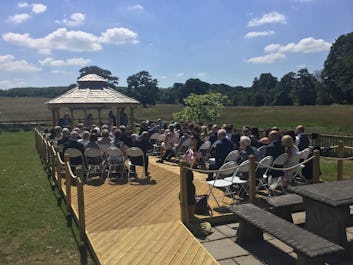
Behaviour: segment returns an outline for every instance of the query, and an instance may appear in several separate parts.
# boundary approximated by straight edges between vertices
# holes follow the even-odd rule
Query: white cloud
[[[266,24],[280,23],[285,24],[286,22],[286,18],[284,15],[277,12],[272,12],[265,14],[260,18],[255,18],[249,21],[248,24],[249,27],[253,27],[260,26]]]
[[[273,35],[276,33],[272,30],[268,30],[268,31],[251,32],[249,32],[243,37],[248,38],[253,38],[266,36]]]
[[[286,45],[274,44],[272,44],[268,45],[264,48],[265,52],[276,53],[285,53],[289,52],[300,53],[312,53],[317,52],[328,51],[332,44],[327,42],[322,39],[317,39],[310,37],[306,38],[301,39],[298,43],[290,43]]]
[[[79,13],[75,13],[71,14],[69,19],[66,19],[66,18],[61,21],[56,21],[59,23],[61,23],[65,25],[70,27],[79,26],[83,25],[83,24],[85,20],[85,14],[81,13],[77,12]]]
[[[32,6],[32,12],[36,14],[42,13],[46,11],[47,8],[48,7],[43,4],[39,3],[33,3]]]
[[[128,10],[134,11],[135,10],[141,11],[145,9],[144,8],[143,6],[139,4],[134,4],[136,5],[130,6],[129,5]]]
[[[24,8],[30,6],[27,2],[19,2],[18,5],[19,8]]]
[[[39,71],[42,69],[28,63],[27,61],[23,60],[15,60],[14,56],[10,54],[6,54],[8,55],[0,55],[0,71],[13,72],[34,72]]]
[[[20,14],[16,14],[12,16],[9,17],[8,20],[9,21],[15,24],[19,24],[22,23],[31,18],[32,17],[28,14],[26,13],[22,13]]]
[[[126,28],[111,28],[101,33],[101,36],[97,36],[93,34],[82,31],[69,31],[65,28],[60,28],[41,38],[32,38],[29,33],[22,34],[16,33],[6,33],[2,36],[4,40],[15,45],[24,46],[29,48],[36,49],[43,54],[50,54],[52,50],[61,50],[74,52],[97,51],[102,49],[102,43],[106,43],[119,45],[127,43],[137,44],[138,42],[136,33]]]
[[[179,73],[178,74],[177,72],[176,77],[181,77],[185,76],[185,73],[181,72]]]
[[[253,57],[247,60],[248,63],[263,64],[271,64],[279,60],[286,58],[286,57],[284,54],[280,53],[271,53],[266,55],[257,57]]]
[[[135,44],[139,42],[137,39],[137,33],[134,32],[126,28],[120,27],[118,28],[114,28],[108,29],[104,32],[101,34],[100,41],[103,43],[109,43],[118,45],[120,44],[131,43]]]
[[[46,66],[60,67],[67,66],[83,66],[87,65],[90,61],[90,59],[78,58],[72,58],[64,60],[60,60],[56,59],[56,60],[50,57],[48,57],[43,60],[41,60],[39,61],[41,65]]]

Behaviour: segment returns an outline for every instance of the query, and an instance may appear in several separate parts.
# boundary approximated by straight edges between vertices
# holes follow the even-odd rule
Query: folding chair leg
[[[213,198],[216,202],[219,209],[221,207],[216,197],[213,192],[213,187],[211,188],[209,184],[209,194],[207,195],[212,195]]]

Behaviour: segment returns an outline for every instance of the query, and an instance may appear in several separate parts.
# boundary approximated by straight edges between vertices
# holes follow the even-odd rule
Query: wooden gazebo
[[[128,108],[130,109],[129,122],[130,127],[134,128],[134,110],[140,103],[136,100],[125,95],[109,87],[106,80],[100,76],[93,74],[88,74],[77,80],[78,86],[70,90],[64,94],[45,103],[52,112],[52,116],[53,126],[58,125],[60,117],[60,110],[65,109],[69,109],[72,122],[76,120],[75,113],[78,111],[83,112],[84,117],[83,122],[87,117],[87,113],[92,110],[96,110],[98,114],[98,118],[97,122],[101,124],[103,120],[102,119],[101,111],[107,109],[113,111],[116,117],[116,124],[120,125],[120,114],[121,110]]]

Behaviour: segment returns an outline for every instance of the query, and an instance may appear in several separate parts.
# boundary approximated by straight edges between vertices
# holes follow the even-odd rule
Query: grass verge
[[[65,216],[65,206],[57,207],[57,202],[51,188],[47,175],[42,166],[38,155],[35,149],[33,132],[24,132],[20,133],[4,133],[0,135],[0,179],[1,183],[0,190],[0,210],[1,214],[0,223],[0,264],[15,264],[19,265],[24,264],[81,264],[78,246],[74,238],[78,238],[78,233],[75,225],[71,228],[67,227]]]

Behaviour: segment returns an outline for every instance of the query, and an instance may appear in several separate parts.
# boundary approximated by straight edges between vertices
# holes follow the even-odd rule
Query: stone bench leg
[[[245,243],[254,242],[263,241],[263,231],[255,226],[246,221],[242,220],[240,220],[239,223],[239,225],[237,233],[237,237],[236,242],[241,243]]]
[[[297,260],[296,265],[325,265],[326,263],[324,261],[323,257],[312,257],[312,258],[304,254],[300,253],[297,252]]]
[[[272,213],[282,218],[283,219],[284,219],[289,222],[293,223],[293,217],[292,219],[291,209],[288,207],[282,207],[280,208],[279,208],[272,210]]]

